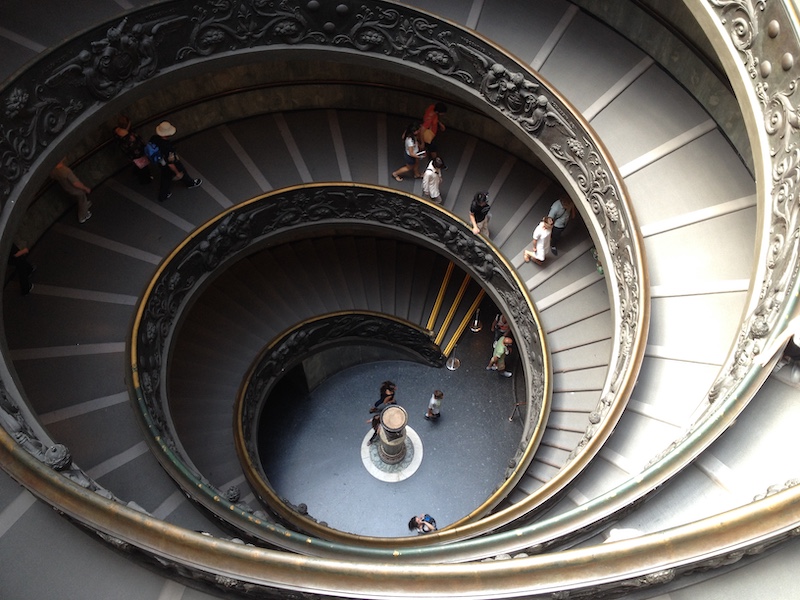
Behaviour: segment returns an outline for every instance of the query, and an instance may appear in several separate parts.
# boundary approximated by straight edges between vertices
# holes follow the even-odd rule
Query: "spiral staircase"
[[[4,383],[22,412],[5,411],[0,498],[0,586],[4,598],[57,597],[206,598],[238,593],[257,597],[708,598],[796,598],[790,567],[798,555],[795,479],[797,388],[784,377],[769,377],[794,307],[796,250],[795,111],[791,105],[793,53],[799,23],[774,16],[784,4],[693,2],[659,11],[646,2],[624,2],[617,10],[582,2],[448,1],[408,3],[480,35],[538,72],[590,124],[623,181],[642,248],[649,328],[633,339],[633,380],[613,420],[602,413],[620,334],[620,297],[615,290],[613,246],[598,225],[592,195],[582,197],[537,154],[496,125],[474,102],[426,73],[418,87],[406,88],[413,75],[358,62],[369,74],[349,87],[333,72],[328,82],[313,65],[296,96],[273,83],[321,56],[305,49],[277,51],[287,62],[264,89],[286,101],[260,114],[219,109],[257,92],[242,86],[233,94],[203,88],[203,60],[197,60],[166,90],[144,80],[90,109],[76,173],[93,184],[93,219],[80,227],[45,175],[78,134],[57,136],[17,186],[35,190],[3,206],[4,248],[22,234],[34,239],[35,289],[23,298],[12,280],[3,291]],[[378,539],[329,532],[303,520],[238,531],[163,465],[158,436],[149,436],[133,397],[129,357],[131,325],[141,313],[140,301],[163,262],[194,232],[246,200],[285,187],[335,181],[391,189],[410,197],[422,197],[418,181],[393,182],[389,174],[399,163],[398,134],[432,97],[451,104],[441,150],[446,159],[443,214],[466,221],[472,193],[485,188],[492,198],[491,243],[530,294],[546,342],[547,420],[534,438],[536,452],[502,492],[471,514],[449,516],[435,537]],[[380,312],[431,330],[442,327],[442,348],[458,341],[478,299],[475,280],[446,328],[435,308],[436,290],[453,299],[463,274],[446,280],[448,257],[395,236],[367,235],[348,226],[310,238],[290,239],[237,262],[204,286],[182,315],[172,341],[167,403],[182,454],[215,496],[234,485],[243,493],[220,512],[243,509],[245,521],[261,509],[234,447],[231,406],[255,356],[289,326],[339,311]],[[67,14],[54,2],[51,18],[31,20],[31,6],[0,7],[0,41],[5,49],[4,78],[55,64],[76,53],[67,39],[90,28],[100,40],[122,21],[144,22],[127,2],[112,7],[92,1]],[[183,161],[205,184],[158,204],[151,188],[139,186],[106,140],[114,113],[132,109],[148,127],[164,117],[179,123]],[[564,190],[577,197],[580,215],[544,268],[523,262],[522,253],[538,220]],[[83,474],[71,474],[78,490],[64,495],[62,473],[39,473],[26,448],[32,438],[66,445]],[[765,45],[756,47],[725,31],[745,23]],[[743,108],[724,83],[703,82],[723,68]],[[509,407],[524,384],[520,374],[505,391]],[[213,56],[233,74],[242,55]],[[141,6],[146,19],[162,18],[156,3]],[[193,6],[164,2],[189,21]],[[240,16],[264,7],[264,3],[240,3]],[[332,14],[358,8],[345,2],[328,6]],[[780,45],[771,64],[764,58],[770,44]],[[580,458],[601,437],[594,455]],[[225,4],[208,4],[206,17]],[[766,305],[784,307],[777,318]]]

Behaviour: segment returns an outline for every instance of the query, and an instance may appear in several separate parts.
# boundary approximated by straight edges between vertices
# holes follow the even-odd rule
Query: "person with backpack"
[[[554,256],[558,256],[558,243],[571,218],[576,216],[576,209],[572,201],[567,195],[562,198],[558,199],[552,204],[548,215],[553,221],[550,244],[550,251]]]
[[[435,519],[430,515],[426,513],[421,515],[412,517],[408,524],[409,531],[415,531],[419,534],[423,534],[437,531],[437,527]]]
[[[159,203],[171,197],[170,185],[173,180],[182,182],[188,190],[202,184],[202,180],[190,176],[181,162],[176,152],[174,145],[170,139],[176,132],[176,127],[167,121],[164,121],[157,126],[155,135],[151,137],[150,141],[145,147],[145,153],[152,163],[160,166]]]

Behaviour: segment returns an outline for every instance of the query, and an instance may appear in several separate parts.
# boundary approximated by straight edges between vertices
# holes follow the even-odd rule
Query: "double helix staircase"
[[[515,523],[532,528],[519,548],[503,541],[509,554],[559,536],[565,517],[584,510],[588,522],[611,518],[600,526],[588,526],[578,545],[594,549],[617,535],[638,535],[667,530],[741,506],[797,475],[790,458],[799,450],[794,431],[797,389],[770,377],[733,426],[645,503],[619,514],[614,490],[627,489],[660,453],[692,430],[727,354],[737,338],[756,259],[759,222],[754,177],[718,127],[693,97],[640,49],[569,2],[550,2],[534,11],[524,2],[438,2],[413,4],[474,29],[533,66],[579,110],[601,138],[624,179],[645,246],[651,303],[647,348],[636,386],[614,434],[584,472],[559,495]],[[19,386],[50,438],[69,446],[75,462],[103,487],[167,523],[225,538],[232,534],[185,498],[151,454],[128,401],[126,341],[138,298],[161,260],[191,231],[233,204],[279,187],[322,181],[347,181],[383,185],[421,196],[420,181],[393,182],[388,175],[401,161],[399,133],[415,115],[347,109],[325,109],[270,113],[210,128],[180,140],[182,159],[205,185],[187,192],[180,187],[166,204],[154,202],[155,190],[136,184],[129,170],[107,175],[92,191],[93,219],[79,227],[72,212],[63,215],[33,247],[31,259],[38,266],[33,294],[21,298],[13,281],[3,295],[5,340]],[[367,237],[323,236],[270,249],[239,263],[211,283],[182,322],[170,372],[170,407],[181,441],[195,467],[221,491],[234,484],[244,489],[244,500],[257,508],[233,449],[231,401],[255,355],[286,327],[319,314],[351,309],[384,312],[426,327],[447,270],[447,260],[413,245]],[[591,251],[596,242],[579,218],[572,223],[557,254],[542,267],[521,260],[534,227],[563,189],[523,158],[454,126],[441,136],[441,151],[446,160],[444,208],[465,221],[473,192],[487,190],[492,200],[491,241],[517,269],[539,311],[552,361],[553,403],[539,449],[520,481],[494,510],[511,510],[557,477],[584,436],[600,400],[615,331],[607,286]],[[79,597],[86,594],[156,598],[207,597],[118,556],[71,525],[4,474],[0,474],[0,555],[6,559],[0,582],[6,596]],[[456,317],[444,331],[440,313],[431,327],[446,347],[470,312],[477,290],[471,285]],[[690,589],[697,598],[735,584],[746,598],[748,584],[734,574]],[[775,575],[794,559],[797,544],[750,567]],[[460,554],[465,561],[485,558],[498,552],[479,549]],[[45,562],[49,577],[36,577],[33,565]],[[461,283],[460,274],[447,284],[448,298]],[[594,208],[586,202],[578,207],[586,219]]]

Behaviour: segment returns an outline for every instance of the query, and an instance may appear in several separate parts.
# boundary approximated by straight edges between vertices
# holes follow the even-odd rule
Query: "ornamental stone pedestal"
[[[384,409],[381,414],[381,428],[379,432],[379,438],[378,453],[382,461],[388,464],[396,464],[401,462],[404,458],[406,454],[406,433],[405,431],[408,420],[408,415],[405,409],[399,406],[393,405]]]

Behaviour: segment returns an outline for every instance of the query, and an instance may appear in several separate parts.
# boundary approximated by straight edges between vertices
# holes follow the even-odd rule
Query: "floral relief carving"
[[[172,459],[183,460],[168,416],[166,391],[163,387],[163,358],[169,351],[167,345],[182,309],[207,276],[219,266],[283,231],[322,222],[369,224],[377,228],[393,227],[414,234],[448,253],[474,277],[489,285],[504,305],[504,312],[511,316],[519,333],[517,350],[530,367],[526,372],[530,401],[526,416],[529,422],[536,423],[543,404],[544,383],[542,345],[537,334],[538,328],[524,292],[503,262],[497,259],[488,244],[442,212],[405,195],[347,184],[319,186],[290,190],[236,207],[199,232],[166,263],[145,299],[139,325],[135,332],[137,364],[132,366],[140,381],[137,397],[151,432],[172,455]],[[388,332],[388,339],[414,350],[430,364],[443,364],[441,350],[423,333],[395,323],[388,327],[382,319],[350,316],[294,331],[270,351],[260,367],[261,373],[246,391],[242,424],[245,438],[252,439],[252,418],[268,389],[267,378],[277,376],[289,365],[290,358],[307,351],[322,335],[325,339],[346,335],[361,335],[378,339]]]
[[[0,124],[0,188],[4,197],[9,195],[13,186],[27,171],[50,140],[62,132],[70,117],[83,111],[83,103],[72,98],[65,102],[49,94],[43,85],[35,85],[30,92],[25,86],[16,86],[10,89],[4,100],[4,119]]]
[[[55,69],[47,78],[45,83],[48,87],[55,88],[65,85],[82,86],[87,88],[93,98],[100,100],[107,100],[115,96],[124,88],[133,83],[147,79],[155,73],[159,66],[157,47],[164,37],[184,21],[186,17],[176,17],[163,19],[151,22],[137,23],[129,28],[127,17],[116,25],[108,28],[105,38],[90,42],[87,48],[82,49],[73,57]]]
[[[764,11],[766,4],[766,0],[713,0],[709,0],[710,4],[716,8],[720,9],[720,20],[722,24],[727,26],[733,43],[736,49],[744,55],[746,60],[746,66],[751,78],[755,79],[758,75],[756,67],[757,62],[752,50],[754,41],[758,33],[758,11]]]
[[[474,46],[466,44],[456,44],[457,49],[470,60],[477,70],[480,80],[478,88],[483,97],[491,104],[497,107],[510,116],[528,133],[537,134],[543,126],[559,126],[563,134],[570,137],[575,137],[575,133],[568,119],[548,97],[540,85],[523,72],[511,70]]]
[[[758,73],[757,65],[762,59],[773,60],[783,49],[769,42],[769,36],[759,29],[758,14],[767,10],[767,2],[709,0],[712,6],[719,9],[718,14],[721,23],[726,26],[735,49],[743,55],[758,104],[754,109],[761,112],[756,117],[763,119],[763,127],[769,138],[769,156],[771,160],[771,177],[767,189],[771,202],[769,209],[770,227],[763,279],[760,283],[758,302],[742,324],[735,349],[728,363],[709,391],[708,400],[712,404],[732,393],[755,367],[755,359],[764,349],[791,297],[791,290],[797,284],[798,254],[800,247],[800,204],[798,200],[798,183],[800,179],[800,111],[792,102],[799,80],[790,76],[783,78],[771,74],[769,70]]]
[[[361,51],[378,52],[427,65],[444,75],[451,75],[470,83],[473,79],[467,72],[457,68],[459,59],[450,41],[453,32],[441,28],[439,24],[419,16],[406,16],[394,9],[361,7],[362,12],[357,14],[356,23],[345,33],[337,35],[333,39],[334,44],[352,47]]]
[[[206,56],[215,52],[272,43],[295,44],[306,41],[324,42],[326,36],[320,32],[309,31],[309,21],[298,7],[290,7],[288,2],[275,3],[262,0],[245,0],[237,1],[216,0],[203,4],[193,6],[196,14],[192,19],[193,27],[187,44],[177,51],[177,58],[181,60],[194,56]]]

